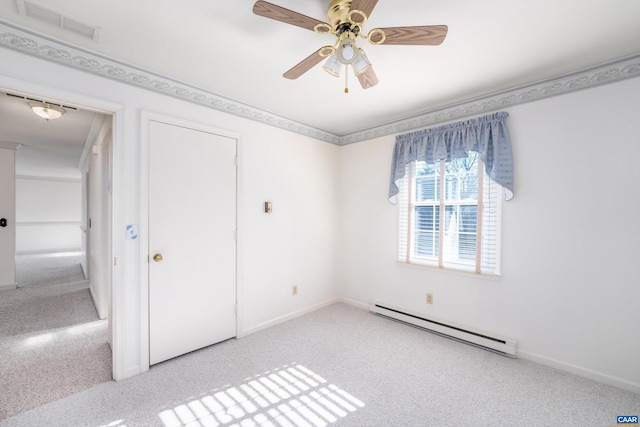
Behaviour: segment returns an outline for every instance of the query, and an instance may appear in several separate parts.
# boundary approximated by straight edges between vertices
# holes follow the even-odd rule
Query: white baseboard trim
[[[518,349],[517,354],[519,358],[528,360],[566,372],[625,390],[640,394],[640,384],[592,370],[543,356],[519,350]]]
[[[0,285],[0,291],[10,290],[14,290],[17,289],[17,284],[8,284],[6,285]]]
[[[119,381],[127,379],[133,377],[142,373],[146,371],[142,370],[140,365],[135,365],[130,367],[125,370],[125,375],[121,378],[112,378],[116,381]]]
[[[367,311],[369,310],[369,304],[354,300],[346,298],[339,298],[338,301]]]
[[[271,320],[243,330],[238,332],[236,338],[240,339],[254,333],[285,322],[328,306],[340,301],[340,298],[335,298],[294,312]]]
[[[16,255],[40,255],[53,254],[66,253],[81,254],[81,248],[64,248],[60,249],[56,248],[57,249],[44,249],[28,250],[24,250],[16,251]]]
[[[92,300],[93,303],[97,313],[100,320],[105,320],[107,317],[105,313],[101,313],[101,310],[99,310],[99,304],[98,304],[96,296],[93,289],[93,285],[89,282],[89,289]]]
[[[96,308],[96,313],[97,311],[97,306],[98,308],[97,300],[93,289],[93,285],[90,281],[89,283],[89,290],[92,301],[94,305],[94,308]],[[100,316],[98,312],[98,316],[100,319]]]

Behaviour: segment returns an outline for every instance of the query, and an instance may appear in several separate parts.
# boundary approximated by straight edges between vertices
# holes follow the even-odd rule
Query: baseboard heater
[[[409,325],[428,330],[428,331],[491,351],[507,356],[515,358],[516,354],[517,340],[505,337],[463,326],[437,320],[427,318],[422,315],[393,307],[388,305],[374,302],[370,304],[370,312],[396,320]]]

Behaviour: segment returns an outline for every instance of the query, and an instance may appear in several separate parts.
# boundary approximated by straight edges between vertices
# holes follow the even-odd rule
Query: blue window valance
[[[505,188],[505,199],[510,200],[513,196],[513,162],[510,136],[505,121],[508,116],[508,112],[499,112],[490,115],[397,136],[392,161],[389,194],[389,198],[392,203],[396,203],[396,195],[400,192],[396,182],[405,175],[406,165],[414,161],[424,161],[432,164],[439,160],[448,161],[455,158],[466,158],[470,151],[478,152],[485,166],[486,172],[492,179]]]

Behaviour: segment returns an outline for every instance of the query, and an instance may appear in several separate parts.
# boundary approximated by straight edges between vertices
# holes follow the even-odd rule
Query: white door
[[[149,147],[149,290],[150,364],[154,364],[236,336],[236,243],[235,239],[236,221],[236,139],[160,122],[151,121]]]

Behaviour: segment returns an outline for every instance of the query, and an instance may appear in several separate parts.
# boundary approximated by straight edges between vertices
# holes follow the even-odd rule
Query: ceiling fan
[[[390,45],[440,45],[447,35],[448,27],[444,25],[374,28],[365,35],[362,30],[369,16],[379,0],[332,0],[329,6],[327,15],[329,24],[269,2],[260,0],[253,5],[253,12],[258,15],[310,30],[320,34],[334,34],[337,38],[336,44],[322,47],[283,74],[287,79],[297,79],[323,60],[328,59],[322,68],[332,75],[339,77],[342,64],[347,69],[350,64],[363,89],[368,89],[378,84],[378,79],[369,60],[362,49],[357,47],[355,38],[360,37],[375,45],[383,44]],[[348,93],[347,86],[344,91]]]

